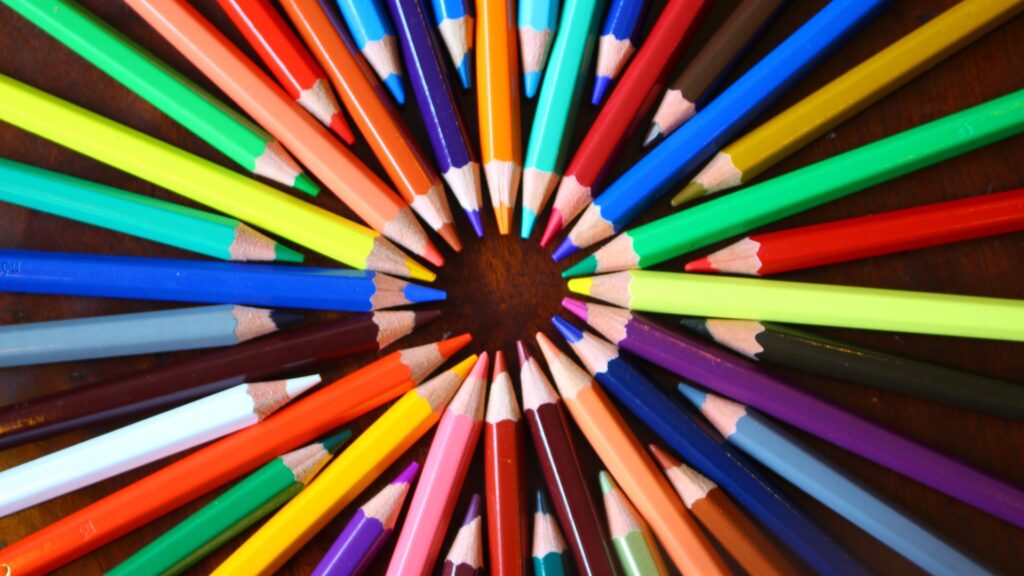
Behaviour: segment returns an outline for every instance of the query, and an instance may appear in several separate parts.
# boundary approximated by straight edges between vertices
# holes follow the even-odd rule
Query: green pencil
[[[175,575],[183,572],[246,529],[281,506],[301,491],[351,436],[351,431],[346,430],[315,443],[295,450],[277,458],[254,472],[194,514],[140,550],[109,572],[107,576]]]
[[[6,202],[112,230],[224,260],[235,260],[303,262],[303,255],[273,240],[235,219],[136,194],[93,182],[0,158],[0,201]]]
[[[988,339],[1024,341],[1024,300],[982,297],[747,278],[638,270],[570,280],[569,290],[633,310],[669,314],[769,321]]]
[[[536,492],[536,499],[533,529],[532,554],[532,562],[535,576],[566,576],[566,545],[543,491],[539,489]]]
[[[104,72],[249,171],[315,196],[320,188],[299,166],[281,145],[267,133],[72,0],[0,0]]]
[[[600,471],[599,480],[603,496],[610,535],[621,565],[626,576],[663,576],[667,573],[664,562],[649,530],[646,524],[606,471]]]
[[[766,224],[839,198],[1019,133],[1024,129],[1024,89],[861,147],[806,167],[679,212],[625,232],[563,273],[564,277],[648,267]]]
[[[556,37],[553,45],[544,77],[532,125],[523,169],[523,204],[521,228],[521,238],[529,238],[536,220],[561,176],[565,163],[578,109],[604,11],[606,0],[567,0],[564,4]]]

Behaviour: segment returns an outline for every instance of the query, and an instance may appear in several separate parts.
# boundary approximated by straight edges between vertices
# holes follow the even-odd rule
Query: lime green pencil
[[[599,481],[605,505],[609,532],[625,576],[664,576],[667,572],[662,558],[647,525],[607,472],[602,470],[599,474]]]
[[[72,0],[0,0],[82,57],[249,171],[313,195],[319,192],[318,186],[273,137]]]
[[[1017,134],[1024,130],[1024,89],[1004,96],[727,195],[624,232],[603,247],[563,273],[564,277],[648,267],[791,215],[820,205]]]
[[[97,183],[0,158],[0,201],[10,203],[217,258],[238,261],[274,261],[303,262],[303,255],[282,245],[235,219],[136,194]]]
[[[109,572],[107,576],[126,575],[154,575],[171,576],[180,574],[288,501],[302,490],[351,436],[351,432],[346,430],[335,435],[280,456],[249,475],[223,494],[140,550]]]
[[[544,77],[531,130],[523,170],[523,205],[521,227],[521,238],[529,238],[535,221],[561,177],[574,127],[576,114],[590,66],[598,31],[604,14],[605,0],[567,0],[564,4],[557,33]]]
[[[436,275],[404,254],[377,232],[161,141],[8,77],[0,73],[0,120],[33,133],[277,235],[355,268],[366,269],[428,281],[434,280]]]
[[[570,280],[569,290],[633,310],[679,315],[767,321],[1002,340],[1024,341],[1024,300],[969,296],[745,278],[638,270]]]

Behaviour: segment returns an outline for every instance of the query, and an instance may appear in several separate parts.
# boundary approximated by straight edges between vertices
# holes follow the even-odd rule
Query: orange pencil
[[[761,575],[795,575],[801,572],[746,514],[714,482],[678,460],[654,444],[647,446],[688,510],[707,531],[732,557],[747,573]]]
[[[309,115],[221,33],[185,0],[125,0],[128,5],[196,66],[251,117],[276,138],[312,173],[372,228],[435,265],[442,265],[444,260],[408,208],[389,187],[343,145]]]
[[[728,569],[668,483],[598,384],[579,366],[563,353],[542,333],[537,333],[536,338],[543,352],[557,387],[571,415],[603,463],[624,492],[651,527],[678,570],[687,575],[730,574]]]
[[[515,5],[511,0],[477,0],[476,44],[478,49],[476,72],[480,139],[485,176],[500,234],[508,235],[522,171],[518,53]]]
[[[322,0],[281,0],[281,6],[328,75],[356,125],[399,192],[417,214],[455,250],[460,251],[462,247],[455,228],[443,184],[436,170],[423,154],[385,93],[385,88],[356,47],[345,25]]]
[[[350,145],[354,143],[354,136],[343,115],[323,71],[268,0],[217,0],[221,6],[280,84],[296,102]]]

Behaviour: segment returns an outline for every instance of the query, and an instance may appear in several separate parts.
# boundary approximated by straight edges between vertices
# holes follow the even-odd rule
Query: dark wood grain
[[[462,214],[456,216],[467,248],[442,270],[437,284],[450,292],[443,319],[402,343],[406,345],[436,339],[446,333],[472,331],[478,349],[501,349],[514,358],[514,340],[545,329],[565,290],[556,267],[534,242],[498,237],[490,213],[485,215],[486,239],[476,242]],[[781,163],[764,177],[776,175],[1024,87],[1024,18],[1018,17]],[[775,370],[804,387],[854,411],[1018,485],[1024,485],[1024,425],[864,387],[783,370]],[[227,159],[5,7],[0,7],[0,71],[235,169]],[[1024,235],[1020,233],[793,273],[788,278],[842,284],[1024,298]],[[774,224],[771,230],[1024,186],[1024,138],[1016,137]],[[1024,531],[810,437],[809,442],[971,554],[1007,574],[1024,570]],[[824,332],[845,341],[944,364],[1024,384],[1024,346],[1019,344],[881,333],[833,330]],[[183,252],[8,205],[0,205],[0,243],[1,247],[157,256],[192,257]],[[899,0],[769,111],[778,112],[953,4],[954,0]],[[92,382],[186,357],[194,352],[0,370],[0,404]],[[168,192],[0,123],[0,156],[180,202]],[[0,294],[0,323],[7,324],[156,309],[168,306],[146,302]],[[158,468],[158,463],[0,520],[0,543],[12,542]],[[877,573],[915,573],[912,565],[823,507],[794,491],[794,498]],[[63,574],[97,574],[109,569],[206,502],[212,494],[64,568]],[[213,89],[201,75],[119,1],[86,0],[84,4],[198,83]],[[822,0],[797,0],[782,14],[740,69],[747,67],[826,2]],[[306,574],[318,563],[362,497],[289,562],[285,573]],[[97,427],[0,452],[0,468],[6,468],[105,431]],[[724,0],[712,8],[685,62],[736,2]],[[239,44],[242,39],[212,0],[194,3]],[[483,487],[482,449],[477,451],[463,498]],[[462,91],[462,102],[471,134],[476,134],[475,96]],[[194,572],[207,574],[231,551],[230,545],[201,563]],[[574,136],[577,143],[595,115],[592,107],[584,105]],[[326,375],[333,378],[368,360],[366,356],[334,365]],[[425,148],[425,136],[410,103],[402,112]],[[396,466],[425,457],[429,436],[416,445]],[[598,465],[590,449],[583,448],[584,469],[595,484]],[[350,216],[337,200],[325,192],[315,203]],[[616,173],[638,157],[640,136],[635,137]],[[358,143],[355,151],[383,175],[364,143]],[[389,554],[386,549],[372,570],[382,574]],[[537,470],[528,471],[529,487],[542,483]],[[363,429],[377,413],[356,421],[355,431]],[[667,205],[659,205],[645,219],[666,214]],[[686,257],[664,264],[663,269],[679,269]],[[532,104],[523,111],[524,128],[530,126]],[[392,475],[387,473],[366,494],[373,494]],[[651,369],[666,385],[673,380]],[[314,257],[310,263],[330,264]]]

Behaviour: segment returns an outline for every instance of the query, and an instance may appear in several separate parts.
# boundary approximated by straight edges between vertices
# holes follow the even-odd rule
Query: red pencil
[[[747,237],[708,256],[688,263],[684,269],[691,272],[721,272],[762,276],[931,246],[1017,231],[1024,229],[1024,189],[1010,191],[819,224]]]
[[[705,0],[669,0],[644,43],[622,77],[574,155],[561,181],[541,242],[545,247],[563,227],[570,222],[592,201],[595,188],[599,187],[627,141],[632,137],[663,90],[674,65],[679,61],[709,2]]]
[[[520,422],[521,415],[503,353],[498,351],[495,357],[494,374],[487,405],[485,420],[485,477],[490,574],[500,576],[518,576],[526,573],[527,535],[527,524],[524,504],[521,465],[522,438]]]
[[[291,29],[268,0],[218,0],[220,5],[288,94],[319,121],[330,129],[349,145],[355,142],[354,136],[342,113],[338,101],[324,72]]]

